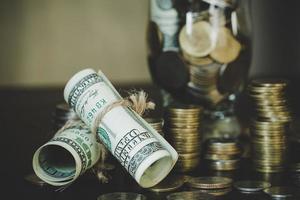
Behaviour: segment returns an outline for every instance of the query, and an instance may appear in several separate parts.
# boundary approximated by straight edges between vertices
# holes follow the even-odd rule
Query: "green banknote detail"
[[[100,138],[100,139],[108,149],[109,150],[111,151],[111,142],[107,133],[106,130],[100,127],[99,127],[97,131],[97,133]]]

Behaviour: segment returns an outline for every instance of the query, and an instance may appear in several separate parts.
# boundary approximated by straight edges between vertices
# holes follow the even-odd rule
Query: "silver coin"
[[[264,192],[270,196],[275,199],[285,198],[289,198],[293,196],[293,192],[294,193],[292,188],[288,187],[281,187],[275,186],[277,187],[272,187],[265,189],[264,188]]]
[[[253,192],[258,192],[270,187],[271,187],[271,184],[269,182],[257,181],[239,181],[234,183],[234,187],[238,190],[242,192],[252,193]]]

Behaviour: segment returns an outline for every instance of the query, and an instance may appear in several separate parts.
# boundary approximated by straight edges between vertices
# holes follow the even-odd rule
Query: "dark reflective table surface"
[[[118,167],[112,174],[112,181],[107,184],[100,184],[98,180],[93,175],[89,174],[79,178],[76,182],[60,192],[56,192],[56,188],[49,186],[40,187],[32,184],[25,180],[24,177],[33,172],[31,165],[33,153],[39,146],[50,139],[53,134],[51,120],[54,109],[56,104],[63,102],[62,92],[62,88],[40,89],[2,89],[0,91],[0,117],[1,145],[2,156],[1,163],[1,195],[0,199],[28,199],[32,200],[36,199],[51,200],[78,200],[82,199],[87,200],[96,200],[100,194],[112,192],[124,192],[128,191],[145,194],[150,200],[160,199],[164,199],[168,193],[153,193],[148,190],[140,188],[123,170]],[[293,186],[292,175],[286,173],[269,175],[255,172],[251,170],[251,164],[246,158],[242,163],[241,168],[235,172],[218,172],[210,171],[202,167],[189,174],[195,176],[225,176],[233,178],[235,180],[261,180],[270,181],[273,185],[282,186]],[[271,199],[263,193],[253,194],[243,194],[235,190],[218,199],[223,200],[264,200]],[[159,94],[156,87],[144,85],[134,88],[143,88],[154,101],[160,101]],[[188,186],[184,186],[177,191],[189,190]],[[125,85],[121,91],[126,91],[126,88],[133,88]],[[297,152],[292,153],[297,157]]]

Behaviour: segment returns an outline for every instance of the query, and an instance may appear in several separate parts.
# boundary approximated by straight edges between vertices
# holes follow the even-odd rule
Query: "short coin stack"
[[[188,87],[189,91],[200,98],[201,98],[210,103],[215,104],[219,102],[223,99],[224,99],[224,95],[221,94],[218,89],[218,80],[221,68],[226,65],[224,65],[220,64],[213,61],[211,63],[203,65],[191,65],[189,66],[190,74],[190,82],[188,83]]]
[[[145,121],[149,123],[147,124],[150,124],[160,135],[164,136],[163,129],[163,125],[164,123],[162,118],[145,118]]]
[[[64,126],[67,121],[76,117],[76,113],[71,109],[69,108],[68,104],[64,103],[58,103],[55,108],[55,112],[53,114],[53,127],[55,130],[55,131],[59,129]]]
[[[187,183],[188,186],[199,191],[216,196],[221,196],[226,194],[232,190],[232,179],[225,177],[218,177],[212,176],[214,177],[194,177],[189,179]]]
[[[287,99],[287,93],[288,81],[279,79],[259,79],[252,81],[248,88],[249,95],[255,104],[256,115],[252,122],[250,129],[252,137],[252,153],[254,166],[257,171],[270,173],[283,171],[286,163],[287,155],[287,128],[292,118]]]
[[[240,157],[241,153],[241,149],[236,139],[222,139],[212,138],[207,141],[207,147],[206,151],[205,158],[208,162],[208,167],[213,170],[225,171],[230,170],[234,170],[238,168],[239,166]]]
[[[199,165],[200,159],[200,148],[201,139],[199,131],[200,117],[202,112],[202,108],[197,106],[189,105],[182,105],[178,106],[170,106],[167,111],[165,117],[166,127],[166,138],[179,154],[179,158],[177,162],[176,167],[177,171],[182,172],[189,172],[195,169]]]

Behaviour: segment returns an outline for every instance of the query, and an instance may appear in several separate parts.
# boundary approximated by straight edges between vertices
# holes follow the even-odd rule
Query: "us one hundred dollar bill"
[[[113,109],[104,115],[97,129],[97,134],[102,142],[112,154],[131,175],[141,187],[151,187],[155,185],[165,178],[174,166],[178,158],[178,154],[170,144],[142,118],[132,110],[126,107],[118,106]],[[64,92],[64,98],[69,105],[86,124],[91,128],[94,126],[96,116],[104,110],[108,106],[122,98],[110,82],[102,72],[97,73],[92,69],[86,69],[79,72],[72,77],[66,85]]]
[[[55,186],[63,186],[71,183],[75,180],[88,169],[92,167],[98,160],[100,156],[100,144],[98,143],[95,135],[91,133],[90,129],[82,122],[78,121],[71,126],[62,131],[58,131],[52,139],[45,144],[40,147],[35,153],[33,157],[33,168],[37,176],[44,181],[49,184]]]

